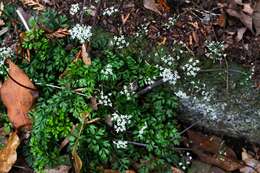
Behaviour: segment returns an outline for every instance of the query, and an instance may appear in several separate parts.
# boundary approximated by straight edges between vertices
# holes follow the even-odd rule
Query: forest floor
[[[149,41],[148,50],[154,47],[163,45],[169,48],[176,42],[184,42],[188,51],[198,57],[207,55],[207,41],[222,43],[224,47],[226,59],[218,63],[235,62],[245,67],[252,70],[252,78],[254,82],[254,87],[260,89],[260,35],[260,13],[260,4],[252,0],[243,1],[239,0],[220,0],[216,1],[208,0],[193,0],[189,1],[181,0],[170,0],[166,1],[160,0],[156,3],[153,0],[145,2],[138,0],[130,0],[126,1],[120,0],[102,0],[95,2],[92,0],[42,0],[41,2],[45,8],[53,8],[61,14],[65,14],[73,24],[80,23],[89,25],[93,27],[98,26],[102,28],[106,31],[115,35],[123,35],[129,37],[134,37],[142,28]],[[211,134],[206,134],[205,129],[194,128],[194,131],[190,131],[183,136],[181,147],[187,147],[188,143],[187,140],[193,139],[196,143],[195,148],[201,148],[193,153],[192,148],[188,148],[186,154],[185,158],[193,157],[192,165],[188,165],[189,169],[181,170],[182,165],[173,166],[173,173],[187,172],[192,173],[223,173],[228,172],[257,173],[260,169],[260,148],[255,144],[239,139],[235,139],[221,136],[217,137]],[[23,157],[19,157],[11,172],[33,172],[31,168],[26,165]],[[14,0],[8,0],[3,3],[14,3],[23,8],[25,19],[30,17],[30,9],[40,7],[35,5],[28,6]],[[13,30],[10,34],[4,36],[2,45],[12,46],[15,42],[18,31]],[[71,16],[71,4],[79,4],[81,12]],[[221,152],[220,149],[224,143],[226,148],[224,155],[228,155],[223,162],[217,155]],[[179,129],[185,130],[192,124],[182,124]],[[114,13],[110,7],[114,7],[116,15],[106,15],[105,10],[109,13]],[[202,150],[211,154],[205,155],[197,152]],[[12,21],[14,26],[22,21]],[[174,27],[167,28],[171,23]],[[0,23],[0,27],[5,26]],[[83,10],[84,6],[88,8]]]

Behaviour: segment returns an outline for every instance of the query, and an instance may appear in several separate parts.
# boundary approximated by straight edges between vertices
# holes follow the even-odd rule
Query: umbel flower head
[[[75,26],[69,30],[69,32],[71,36],[72,39],[76,39],[80,41],[81,44],[86,43],[84,42],[89,41],[92,35],[91,29],[93,28],[91,26],[87,26],[78,24],[75,25],[77,26]]]

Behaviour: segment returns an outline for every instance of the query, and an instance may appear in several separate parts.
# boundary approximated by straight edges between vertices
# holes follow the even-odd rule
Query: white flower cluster
[[[163,63],[169,66],[173,65],[174,63],[174,58],[173,57],[169,55],[166,55],[161,58],[161,59]]]
[[[117,146],[115,147],[118,149],[126,149],[127,147],[127,143],[129,142],[121,140],[116,140],[118,141],[113,141],[113,144]]]
[[[148,128],[147,123],[145,121],[145,125],[140,129],[138,133],[138,137],[141,138],[144,133],[144,130]]]
[[[80,11],[79,3],[75,3],[77,4],[72,4],[70,8],[70,14],[72,15],[76,15],[74,14],[78,13],[79,9]]]
[[[184,164],[183,162],[179,162],[178,164],[181,169],[185,171],[187,168],[187,166],[191,164],[192,157],[188,151],[186,154],[187,155],[183,157],[185,160]]]
[[[105,106],[109,106],[112,107],[112,102],[110,98],[109,97],[113,94],[111,93],[107,94],[109,95],[104,95],[104,92],[102,91],[101,90],[99,100],[99,104],[101,104]]]
[[[111,64],[108,64],[104,67],[106,68],[101,70],[101,74],[108,76],[109,76],[113,75],[113,71],[112,66]]]
[[[1,48],[0,49],[0,66],[4,65],[5,59],[9,57],[13,56],[13,54],[14,54],[12,49],[9,47],[3,47]]]
[[[176,96],[182,99],[188,99],[189,97],[186,93],[180,90],[174,94],[176,95]]]
[[[140,25],[142,26],[138,27],[138,31],[135,33],[135,37],[139,37],[140,35],[145,34],[145,35],[148,34],[149,30],[148,28],[149,28],[150,23],[144,23],[146,24],[142,24]]]
[[[169,17],[168,20],[168,22],[164,24],[164,27],[167,29],[169,29],[175,25],[177,21],[177,18],[175,17]]]
[[[159,68],[160,72],[160,76],[161,76],[164,82],[168,82],[173,85],[175,85],[177,81],[180,77],[181,76],[179,76],[177,71],[172,72],[170,68],[165,68],[161,66],[158,66],[157,64],[157,68]]]
[[[153,78],[145,78],[144,80],[144,84],[147,85],[151,85],[155,82],[156,76],[151,77]]]
[[[188,64],[185,64],[182,68],[183,70],[187,72],[187,76],[190,76],[195,77],[200,70],[200,67],[196,66],[199,64],[199,60],[195,60],[191,58],[190,60],[189,58]]]
[[[106,16],[111,16],[115,13],[119,11],[118,9],[113,6],[105,9],[104,8],[103,15]]]
[[[135,93],[129,89],[125,84],[123,87],[123,90],[119,92],[121,93],[119,94],[125,95],[127,98],[127,100],[131,100],[132,97],[131,96]]]
[[[224,44],[223,42],[213,41],[206,41],[205,44],[207,48],[207,51],[206,56],[215,61],[216,60],[220,61],[224,58],[222,57],[226,57],[226,54],[224,53],[225,49]]]
[[[122,115],[118,113],[113,113],[112,116],[111,120],[112,120],[114,128],[117,133],[126,131],[126,125],[131,123],[131,116],[129,115]]]
[[[115,46],[116,44],[117,48],[121,49],[128,46],[129,44],[125,39],[124,35],[120,35],[122,36],[114,36],[113,41]]]
[[[89,41],[92,35],[91,29],[93,28],[91,26],[87,26],[78,24],[75,25],[77,26],[75,26],[71,29],[69,31],[70,34],[72,39],[78,39],[82,45],[84,43],[87,41]]]

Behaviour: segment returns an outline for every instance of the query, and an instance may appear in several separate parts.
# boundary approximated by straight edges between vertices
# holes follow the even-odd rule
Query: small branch
[[[154,88],[161,85],[166,82],[168,81],[163,81],[163,79],[161,79],[156,81],[152,84],[153,85],[148,86],[142,90],[141,89],[138,93],[137,91],[137,95],[141,95],[145,94]]]
[[[81,25],[83,22],[84,12],[84,8],[86,4],[86,0],[84,0],[83,3],[81,11],[80,20]]]
[[[17,9],[16,12],[18,15],[23,24],[27,31],[30,31],[30,29],[28,25],[21,12]]]

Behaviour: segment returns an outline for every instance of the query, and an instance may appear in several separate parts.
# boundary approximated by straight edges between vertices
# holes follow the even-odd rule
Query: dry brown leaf
[[[192,33],[192,37],[196,44],[200,43],[199,42],[199,38],[196,31],[193,31]]]
[[[73,164],[75,172],[76,173],[80,173],[80,172],[82,168],[82,162],[79,156],[76,151],[77,150],[72,150],[72,154]]]
[[[247,152],[244,148],[242,154],[242,159],[245,163],[248,166],[245,166],[242,168],[240,170],[241,173],[259,173],[260,171],[260,161],[254,159],[253,156],[248,153]]]
[[[237,32],[236,41],[239,42],[243,37],[243,36],[247,29],[246,27],[242,27],[244,28],[239,28]]]
[[[40,11],[44,11],[45,9],[44,5],[43,5],[38,1],[40,0],[21,0],[21,1],[23,4],[31,7],[35,10]]]
[[[226,23],[226,18],[224,14],[221,14],[218,18],[217,20],[217,24],[221,27],[225,27]]]
[[[58,166],[52,169],[45,169],[44,172],[47,173],[69,173],[69,171],[71,167],[72,166],[63,165],[59,165],[61,166]]]
[[[2,173],[6,173],[10,171],[14,163],[16,162],[17,158],[17,154],[16,150],[20,143],[20,140],[16,133],[17,132],[12,132],[14,133],[11,133],[8,140],[6,145],[5,146],[0,152],[0,172]]]
[[[88,53],[87,52],[85,44],[82,44],[81,52],[81,56],[83,61],[86,65],[91,65],[91,58],[90,58]]]
[[[260,0],[257,0],[255,8],[253,14],[253,21],[254,27],[256,31],[256,33],[257,37],[260,33]]]
[[[253,25],[252,16],[248,15],[241,11],[238,11],[234,9],[227,9],[226,11],[229,15],[234,17],[238,19],[252,32],[253,32]]]
[[[69,32],[67,28],[59,28],[59,29],[53,32],[54,33],[47,34],[47,37],[52,39],[53,38],[63,38],[67,36],[68,34],[69,36]]]
[[[233,171],[238,169],[241,168],[241,165],[239,161],[238,161],[234,152],[232,149],[224,145],[224,142],[219,138],[215,136],[208,136],[204,135],[201,133],[193,131],[189,130],[191,131],[188,131],[188,138],[189,140],[194,153],[198,155],[199,159],[204,162],[209,164],[214,165],[226,171]]]
[[[129,18],[131,13],[129,13],[125,16],[124,14],[121,15],[121,19],[124,26],[125,24]]]
[[[161,15],[162,15],[162,14],[159,9],[160,5],[159,7],[159,4],[156,3],[155,0],[144,0],[143,3],[143,4],[145,8],[155,12]]]
[[[5,25],[5,23],[1,18],[0,21],[0,27]]]
[[[90,104],[92,109],[94,110],[98,110],[98,105],[96,97],[91,97],[90,100],[91,104]]]
[[[254,11],[253,8],[252,8],[250,3],[244,3],[243,6],[243,12],[248,13],[246,14],[252,15]]]
[[[38,95],[38,92],[36,88],[25,73],[17,66],[10,60],[7,60],[7,64],[9,65],[9,74],[12,78],[11,80],[10,76],[7,80],[5,80],[0,90],[1,97],[2,101],[7,108],[8,116],[15,128],[25,127],[30,128],[31,126],[31,121],[28,116],[28,113],[32,106]],[[18,84],[22,84],[24,86],[22,86]],[[30,89],[26,88],[24,87],[29,87]]]
[[[172,173],[185,173],[183,171],[175,167],[172,167]]]

